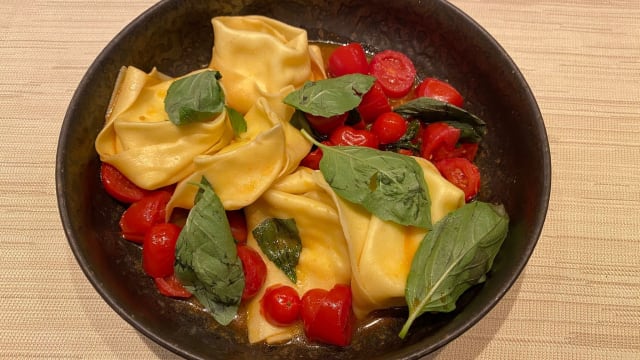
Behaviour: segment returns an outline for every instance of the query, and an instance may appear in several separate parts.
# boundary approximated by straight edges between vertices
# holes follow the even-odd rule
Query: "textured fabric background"
[[[640,2],[636,0],[457,0],[451,1],[488,30],[516,61],[537,98],[548,130],[553,164],[552,196],[545,227],[535,252],[520,279],[495,309],[472,329],[429,358],[442,359],[640,359]],[[55,196],[55,154],[61,122],[74,89],[96,55],[120,29],[155,2],[150,0],[48,0],[1,0],[0,11],[0,358],[168,359],[176,357],[139,334],[104,303],[82,273],[69,248],[60,223]]]

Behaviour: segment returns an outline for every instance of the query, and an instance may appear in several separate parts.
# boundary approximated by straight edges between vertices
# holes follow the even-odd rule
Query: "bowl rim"
[[[542,150],[542,193],[537,195],[542,205],[532,225],[533,232],[524,252],[519,255],[520,259],[516,267],[499,287],[499,291],[494,298],[460,325],[437,341],[425,345],[422,340],[393,352],[400,359],[416,359],[438,350],[460,336],[474,326],[492,310],[517,281],[530,259],[542,233],[547,214],[551,194],[552,164],[547,132],[538,104],[529,85],[518,67],[508,53],[486,29],[470,16],[454,5],[444,0],[433,0],[456,17],[460,18],[476,29],[487,44],[496,50],[496,54],[512,67],[516,81],[522,85],[522,91],[527,95],[529,110],[534,112],[540,126],[536,126],[535,137],[541,140]],[[113,310],[130,325],[158,345],[180,356],[195,359],[199,358],[188,349],[181,347],[149,330],[130,314],[101,286],[100,281],[91,270],[91,264],[82,256],[82,252],[77,242],[65,195],[63,186],[66,182],[67,176],[64,170],[64,164],[66,156],[65,141],[72,126],[73,115],[78,107],[78,98],[90,85],[90,81],[100,70],[109,54],[133,30],[152,17],[169,9],[177,0],[163,0],[149,7],[131,20],[116,34],[98,54],[84,73],[70,100],[61,128],[57,146],[56,159],[56,194],[59,213],[67,241],[80,268],[93,287]]]

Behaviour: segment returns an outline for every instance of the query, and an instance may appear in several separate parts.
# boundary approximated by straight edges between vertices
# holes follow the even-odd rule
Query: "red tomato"
[[[477,194],[480,187],[480,173],[478,168],[470,161],[464,158],[451,158],[441,160],[435,163],[436,166],[442,175],[450,182],[465,192],[465,201],[471,201]]]
[[[365,130],[359,130],[352,128],[354,127],[344,125],[334,130],[329,137],[329,141],[336,146],[364,146],[374,148],[378,148],[379,144],[379,141],[376,135],[369,131]]]
[[[318,147],[308,153],[299,165],[307,167],[314,170],[318,170],[319,168],[319,163],[323,155],[322,149]]]
[[[176,242],[179,236],[181,229],[177,225],[170,223],[161,223],[153,226],[150,230],[146,232],[144,239],[142,251],[142,265],[146,274],[152,277],[164,277],[172,275],[174,271],[175,251]]]
[[[141,199],[150,193],[150,191],[140,188],[123,175],[118,169],[111,165],[103,162],[101,165],[101,170],[100,175],[103,186],[109,195],[122,202],[130,204]]]
[[[331,131],[340,126],[344,124],[348,117],[348,112],[343,114],[330,117],[326,117],[318,116],[310,114],[304,114],[310,124],[312,128],[321,134],[328,135]]]
[[[328,73],[333,77],[356,73],[367,74],[368,70],[368,61],[362,45],[358,43],[349,43],[351,44],[344,45],[337,48],[333,51],[328,60]]]
[[[230,226],[233,238],[234,238],[237,244],[246,244],[248,232],[245,215],[243,210],[232,210],[230,211],[226,211],[226,216]]]
[[[399,52],[391,50],[384,50],[374,55],[369,65],[369,74],[375,76],[380,84],[386,95],[391,98],[400,98],[408,94],[413,87],[416,76],[416,71],[413,62],[405,55]]]
[[[462,107],[464,100],[460,93],[451,85],[443,81],[433,78],[425,78],[418,86],[416,89],[416,95],[419,97],[427,97],[432,98],[449,103],[458,107]]]
[[[192,296],[192,295],[180,282],[174,275],[171,275],[167,277],[158,278],[154,278],[154,281],[159,292],[163,295],[171,297],[182,298],[188,298]]]
[[[361,118],[366,123],[372,123],[380,114],[392,111],[389,101],[382,88],[376,81],[369,91],[363,95],[361,102],[357,108]]]
[[[266,278],[267,272],[267,268],[265,262],[257,251],[245,245],[239,245],[237,248],[238,256],[242,263],[245,281],[245,286],[242,295],[242,300],[250,299],[256,295],[262,287]]]
[[[380,144],[388,144],[396,142],[406,133],[408,126],[408,122],[400,115],[394,112],[387,112],[378,116],[371,127],[371,132],[378,136]]]
[[[302,305],[301,316],[306,337],[310,340],[340,346],[345,346],[349,345],[351,341],[354,318],[352,310],[352,296],[350,287],[346,285],[338,284],[328,291],[321,289],[313,289],[306,292],[302,298]]]
[[[146,233],[150,230],[153,225],[165,222],[165,208],[171,197],[171,193],[164,191],[155,191],[130,205],[128,209],[122,214],[119,224],[125,239],[142,244]]]
[[[443,147],[440,147],[434,150],[432,158],[433,161],[437,161],[448,158],[461,157],[473,162],[477,153],[479,145],[478,143],[460,143],[452,149]]]
[[[422,133],[421,156],[426,159],[432,161],[434,152],[439,148],[444,148],[450,150],[454,149],[457,142],[458,142],[460,135],[460,130],[443,122],[438,122],[430,124],[423,129]]]
[[[262,314],[269,323],[276,326],[286,326],[291,324],[299,319],[301,306],[301,300],[296,290],[289,286],[283,285],[275,285],[268,288],[265,292],[260,302]]]

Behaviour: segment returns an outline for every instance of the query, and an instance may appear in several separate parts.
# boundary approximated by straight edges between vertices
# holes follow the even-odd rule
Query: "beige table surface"
[[[451,2],[472,16],[498,40],[517,63],[537,97],[548,130],[553,166],[552,196],[544,231],[534,254],[521,277],[496,308],[478,324],[432,357],[436,359],[640,359],[640,2],[636,0],[456,0]],[[93,358],[118,359],[172,358],[176,357],[135,331],[103,302],[82,273],[69,248],[60,223],[55,195],[55,154],[61,123],[72,93],[93,59],[116,33],[156,1],[148,0],[1,0],[0,11],[0,358]]]

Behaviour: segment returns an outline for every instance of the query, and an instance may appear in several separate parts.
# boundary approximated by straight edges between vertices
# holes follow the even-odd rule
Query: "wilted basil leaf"
[[[302,248],[302,244],[295,221],[294,219],[287,219],[269,218],[260,223],[252,232],[263,253],[279,268],[285,273],[294,284],[297,281],[296,268]]]

